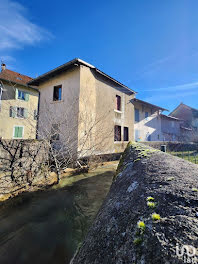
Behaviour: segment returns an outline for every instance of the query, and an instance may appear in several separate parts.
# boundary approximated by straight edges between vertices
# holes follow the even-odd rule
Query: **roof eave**
[[[53,72],[55,74],[59,71],[64,71],[65,68],[65,71],[68,67],[68,70],[71,66],[75,66],[75,64],[83,65],[88,67],[94,70],[100,74],[114,82],[125,89],[126,89],[128,94],[134,94],[138,93],[134,91],[129,88],[123,84],[111,77],[100,70],[98,69],[94,66],[78,58],[76,58],[46,73],[36,78],[29,82],[28,83],[29,85],[33,85],[38,86],[39,84],[47,79],[51,78],[53,76]]]
[[[145,101],[137,99],[138,98],[134,98],[133,101],[138,102],[143,104],[148,105],[154,108],[164,111],[170,111],[167,109],[163,108],[156,105],[154,105]]]
[[[0,80],[5,81],[9,83],[9,82],[15,84],[20,85],[26,88],[29,88],[34,90],[39,91],[38,89],[29,85],[28,86],[28,82],[27,84],[23,84],[18,82],[13,81],[0,77]]]

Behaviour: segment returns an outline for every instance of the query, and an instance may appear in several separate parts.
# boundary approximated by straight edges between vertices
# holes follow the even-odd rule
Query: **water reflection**
[[[27,194],[15,199],[14,204],[11,200],[6,206],[0,206],[0,263],[5,264],[31,264],[35,263],[40,264],[69,263],[78,245],[82,240],[86,233],[89,226],[93,220],[107,193],[111,184],[112,178],[115,172],[116,165],[96,169],[93,173],[77,175],[72,181],[68,178],[60,182],[60,185],[45,192],[37,192],[32,195]]]

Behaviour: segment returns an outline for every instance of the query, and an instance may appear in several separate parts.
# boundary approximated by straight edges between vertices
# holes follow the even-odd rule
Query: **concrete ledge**
[[[186,244],[194,247],[189,249],[198,248],[198,166],[181,159],[140,144],[134,143],[128,145],[120,161],[118,168],[118,173],[112,185],[109,193],[85,239],[81,247],[74,258],[70,263],[77,264],[107,264],[135,263],[138,264],[161,264],[184,263],[181,255],[176,256],[176,245],[179,249]],[[155,218],[161,219],[152,219],[153,213],[156,213]],[[192,256],[196,261],[198,256]]]
[[[161,149],[161,145],[166,145],[167,149],[167,151],[190,151],[197,150],[198,152],[198,143],[192,143],[180,142],[176,142],[160,141],[149,141],[145,142],[142,142],[142,144],[144,144],[160,150]]]

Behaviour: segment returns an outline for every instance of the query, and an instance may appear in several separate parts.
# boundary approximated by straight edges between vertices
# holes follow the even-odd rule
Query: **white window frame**
[[[13,139],[23,139],[24,135],[24,126],[16,125],[14,125],[13,130]],[[14,137],[15,131],[15,127],[22,127],[23,129],[22,137],[21,138],[17,137]]]

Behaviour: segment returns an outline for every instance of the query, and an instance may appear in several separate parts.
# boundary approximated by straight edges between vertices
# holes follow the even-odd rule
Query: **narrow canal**
[[[53,187],[46,191],[23,195],[8,202],[4,205],[0,205],[0,264],[55,264],[69,263],[75,251],[82,241],[88,229],[92,222],[109,190],[117,166],[117,162],[110,162],[103,165],[88,173],[62,178],[59,185]]]

